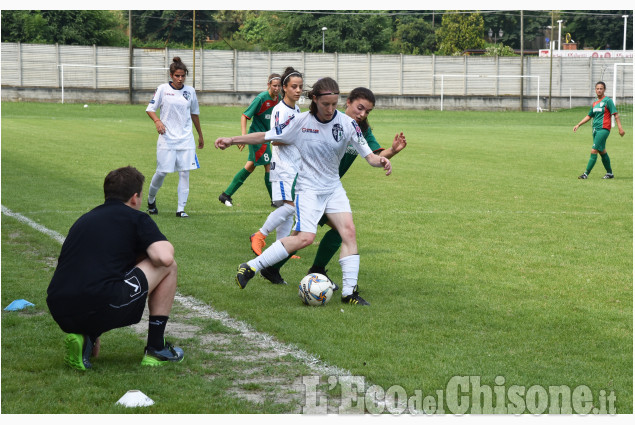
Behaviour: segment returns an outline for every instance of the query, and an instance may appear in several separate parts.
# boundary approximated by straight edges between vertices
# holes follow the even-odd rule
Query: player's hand
[[[382,157],[380,157],[380,163],[383,167],[386,172],[386,176],[389,176],[392,172],[392,167],[391,162],[388,158]]]
[[[620,136],[623,137],[625,135],[625,131],[624,130],[620,128],[619,131]]]
[[[215,148],[223,150],[231,146],[232,140],[232,138],[223,137],[219,137],[215,142]]]
[[[392,144],[392,149],[394,154],[398,153],[399,152],[404,149],[407,145],[406,139],[402,132],[400,133],[395,135],[395,137]]]
[[[199,136],[198,143],[198,147],[199,149],[203,149],[204,147],[204,140],[203,136]]]
[[[241,151],[244,149],[245,145],[246,144],[237,144],[236,146],[238,147],[239,151],[243,152]]]
[[[575,125],[577,126],[574,126],[573,131],[575,134],[576,132],[579,127],[579,125]]]
[[[166,128],[159,118],[155,123],[156,128],[158,133],[161,134],[165,134],[166,130]]]

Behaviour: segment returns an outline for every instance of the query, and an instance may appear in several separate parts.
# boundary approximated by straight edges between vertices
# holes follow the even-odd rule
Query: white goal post
[[[445,78],[465,78],[463,79],[472,78],[495,78],[499,79],[504,78],[537,78],[536,93],[536,112],[541,112],[543,108],[540,108],[540,75],[490,75],[468,74],[435,74],[434,77],[441,77],[441,103],[440,110],[443,111],[444,99],[444,82]]]
[[[86,68],[97,69],[102,68],[115,69],[138,70],[149,70],[154,71],[156,70],[165,71],[170,69],[166,67],[140,67],[120,66],[98,65],[72,64],[59,64],[58,66],[60,69],[61,93],[61,102],[63,105],[65,98],[65,88],[64,71],[65,67],[70,68]]]
[[[632,123],[633,105],[633,70],[632,72],[633,62],[628,63],[617,63],[613,64],[613,75],[612,94],[611,98],[615,104],[622,124]],[[628,67],[631,66],[630,79],[630,88],[626,82],[626,77],[629,76],[622,72],[622,78],[620,82],[620,91],[618,91],[618,67]],[[612,128],[616,125],[614,116],[612,116]],[[630,103],[624,101],[626,97],[630,97]]]

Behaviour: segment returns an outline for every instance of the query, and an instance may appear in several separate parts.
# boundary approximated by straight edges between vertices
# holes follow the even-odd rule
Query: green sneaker
[[[84,370],[92,368],[92,364],[90,362],[90,356],[91,356],[94,344],[87,335],[69,333],[65,339],[66,353],[64,360],[67,365],[78,370]]]
[[[181,362],[184,357],[184,351],[179,347],[174,346],[170,343],[166,341],[164,347],[159,350],[147,346],[145,349],[145,353],[141,363],[142,366],[160,366],[169,362]]]

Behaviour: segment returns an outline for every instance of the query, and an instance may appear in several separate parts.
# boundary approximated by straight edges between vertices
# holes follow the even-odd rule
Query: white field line
[[[177,292],[175,300],[188,309],[202,316],[211,318],[219,321],[225,326],[237,331],[245,338],[262,348],[274,351],[281,356],[290,355],[299,360],[317,374],[324,376],[351,376],[350,372],[335,366],[328,365],[315,356],[290,344],[286,344],[278,341],[272,336],[255,330],[248,324],[239,320],[231,318],[226,312],[216,310],[212,307],[190,296],[183,296]],[[2,214],[12,217],[49,236],[61,244],[65,241],[65,237],[58,233],[45,227],[22,215],[2,206]]]

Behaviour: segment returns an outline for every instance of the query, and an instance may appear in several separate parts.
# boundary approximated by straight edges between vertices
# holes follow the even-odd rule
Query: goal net
[[[629,63],[615,63],[613,67],[613,71],[612,98],[616,106],[622,125],[632,127],[633,123],[633,62]],[[613,126],[616,126],[615,121],[613,118]]]

